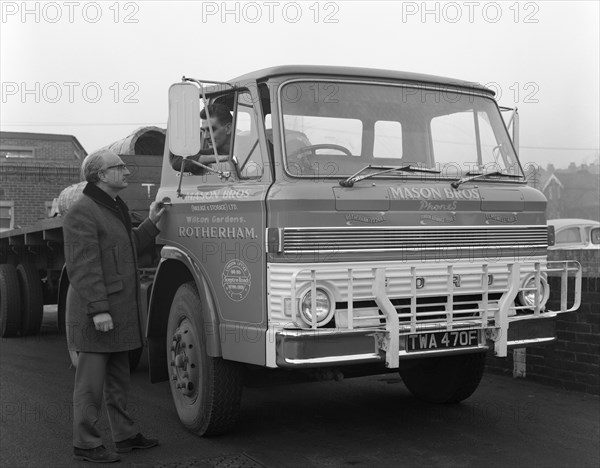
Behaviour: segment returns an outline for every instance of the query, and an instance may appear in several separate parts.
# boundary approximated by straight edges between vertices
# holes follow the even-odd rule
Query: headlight
[[[526,277],[522,284],[521,289],[522,289],[518,294],[517,298],[519,303],[524,306],[535,308],[535,294],[536,296],[535,286],[535,275],[531,275]],[[539,288],[536,294],[539,294],[539,300],[540,308],[543,309],[549,297],[549,286],[545,277],[540,275]]]
[[[303,295],[300,304],[300,311],[302,319],[309,325],[313,325],[313,315],[315,318],[317,326],[322,326],[329,322],[333,315],[333,311],[332,302],[329,295],[325,289],[321,288],[316,288],[315,301],[315,308],[313,312],[312,290],[310,289]]]

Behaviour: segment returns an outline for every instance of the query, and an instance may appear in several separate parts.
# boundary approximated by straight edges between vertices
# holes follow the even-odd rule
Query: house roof
[[[545,191],[552,181],[555,181],[561,188],[565,188],[564,187],[562,183],[558,177],[553,173],[545,180],[545,181],[542,186],[542,191]]]
[[[600,181],[597,174],[592,173],[588,170],[585,169],[576,171],[555,171],[545,183],[542,190],[545,191],[553,179],[562,187],[560,198],[566,213],[576,216],[584,215],[588,217],[599,217]]]
[[[32,140],[55,141],[67,141],[71,142],[84,153],[84,157],[88,153],[74,135],[59,134],[35,133],[25,132],[14,132],[0,131],[0,141],[6,139],[27,139]]]
[[[560,181],[565,188],[576,189],[598,189],[600,185],[600,182],[597,174],[594,174],[588,170],[568,171],[562,171],[558,170],[553,173]]]

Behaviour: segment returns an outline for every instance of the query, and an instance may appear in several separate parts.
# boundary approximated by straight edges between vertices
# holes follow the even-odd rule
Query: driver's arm
[[[204,149],[199,152],[198,154],[185,158],[170,153],[169,157],[172,168],[177,171],[181,170],[182,163],[183,159],[190,159],[205,165],[212,164],[216,162],[227,161],[230,155],[218,155],[218,161],[212,150]],[[190,172],[197,175],[205,172],[206,171],[202,168],[192,163],[184,164],[185,171]]]

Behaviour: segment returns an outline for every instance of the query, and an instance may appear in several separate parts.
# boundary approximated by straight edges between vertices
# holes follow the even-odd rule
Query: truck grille
[[[416,298],[416,323],[420,325],[444,323],[448,320],[448,311],[452,311],[452,323],[460,322],[464,324],[471,323],[481,323],[483,313],[482,304],[483,298],[482,294],[470,294],[468,295],[422,297]],[[354,322],[361,327],[376,327],[385,323],[385,316],[372,299],[364,301],[354,301],[353,306],[355,315]],[[411,321],[410,298],[390,299],[398,313],[399,321],[401,326],[407,324]],[[337,302],[336,306],[337,316],[345,319],[348,312],[348,302]],[[490,293],[488,299],[492,304],[500,299],[502,293]],[[342,326],[346,325],[346,320],[342,320]],[[341,324],[331,324],[332,328]]]
[[[429,226],[427,229],[403,227],[387,227],[375,228],[371,227],[323,228],[284,228],[283,233],[282,246],[284,252],[306,253],[311,252],[341,252],[416,251],[445,248],[461,249],[466,248],[508,248],[516,246],[523,248],[547,248],[547,226],[511,226],[438,228]]]

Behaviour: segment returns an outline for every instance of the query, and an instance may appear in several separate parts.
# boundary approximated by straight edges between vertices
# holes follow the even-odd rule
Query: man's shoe
[[[116,462],[120,460],[119,456],[114,452],[108,449],[103,445],[90,449],[82,449],[74,446],[74,451],[73,458],[76,460],[81,460],[88,461],[96,463],[109,463]]]
[[[158,445],[158,439],[148,439],[144,437],[140,432],[137,435],[128,439],[121,441],[115,443],[116,451],[120,453],[125,453],[129,452],[133,449],[147,449]]]

